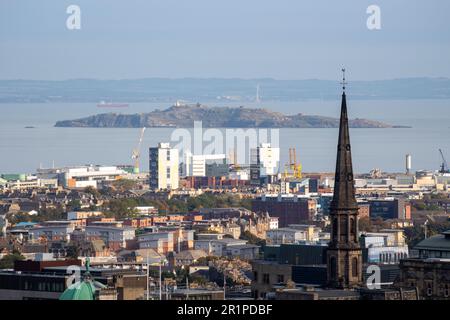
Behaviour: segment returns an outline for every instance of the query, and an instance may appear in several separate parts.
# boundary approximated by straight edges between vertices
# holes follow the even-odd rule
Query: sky
[[[340,68],[345,65],[352,80],[373,80],[412,77],[450,77],[450,0],[309,0],[100,0],[0,0],[0,79],[28,79],[59,80],[79,78],[124,79],[155,77],[179,78],[188,77],[304,79],[340,79]],[[66,27],[67,7],[73,4],[81,8],[81,30],[70,30]],[[368,30],[366,23],[369,16],[366,12],[368,5],[378,5],[381,11],[381,30]]]

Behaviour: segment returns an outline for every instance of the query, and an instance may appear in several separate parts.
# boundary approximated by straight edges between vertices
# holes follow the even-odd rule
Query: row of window
[[[265,284],[270,284],[270,274],[268,273],[263,273],[262,276],[262,283]],[[283,283],[285,282],[285,278],[283,274],[280,274],[276,275],[276,277],[277,280],[276,283]],[[255,281],[258,281],[258,272],[256,271],[254,271],[254,277]]]
[[[403,252],[400,252],[396,253],[380,253],[379,256],[379,260],[381,263],[386,262],[390,263],[393,262],[398,262],[402,259],[405,259],[409,256],[405,253]]]
[[[15,283],[13,287],[7,285],[4,287],[8,288],[21,290],[34,291],[57,292],[63,292],[65,289],[65,285],[64,281],[40,281],[37,279],[30,280],[18,281],[18,279],[14,279]]]

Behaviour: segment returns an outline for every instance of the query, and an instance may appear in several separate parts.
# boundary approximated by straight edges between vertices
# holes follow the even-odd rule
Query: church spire
[[[345,89],[346,85],[345,78],[345,69],[342,69],[343,73],[343,77],[342,86],[343,90],[341,106],[340,123],[338,140],[334,192],[332,201],[330,205],[331,239],[327,252],[327,262],[328,286],[335,288],[353,288],[361,284],[362,280],[362,252],[359,243],[358,220],[358,206],[355,197],[355,192],[348,119]]]
[[[355,198],[354,181],[352,163],[349,129],[347,107],[345,90],[346,86],[345,75],[345,69],[342,69],[343,75],[342,87],[343,91],[341,105],[340,121],[338,141],[335,177],[334,192],[333,200],[331,204],[332,207],[338,209],[348,209],[357,207]]]

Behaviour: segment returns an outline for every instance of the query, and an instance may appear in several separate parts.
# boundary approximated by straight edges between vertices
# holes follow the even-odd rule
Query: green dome
[[[95,300],[95,294],[96,290],[98,290],[108,287],[103,284],[99,282],[95,281],[91,279],[88,273],[83,280],[75,283],[67,288],[62,294],[58,300]]]
[[[86,271],[81,281],[75,283],[68,287],[60,296],[59,300],[95,300],[95,292],[106,287],[105,285],[99,282],[93,280],[89,271],[90,263],[89,257],[86,261]]]
[[[59,300],[95,300],[95,291],[96,289],[93,282],[89,280],[82,280],[84,281],[75,282],[77,283],[73,284],[64,291],[60,297]]]

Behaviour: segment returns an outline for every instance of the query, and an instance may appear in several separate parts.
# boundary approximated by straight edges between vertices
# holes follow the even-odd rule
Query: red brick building
[[[316,211],[316,202],[314,199],[297,197],[296,195],[290,196],[263,196],[252,200],[252,211],[259,213],[263,213],[268,212],[271,217],[277,217],[279,220],[279,227],[286,227],[290,224],[299,224],[304,222],[313,220],[314,215]]]

